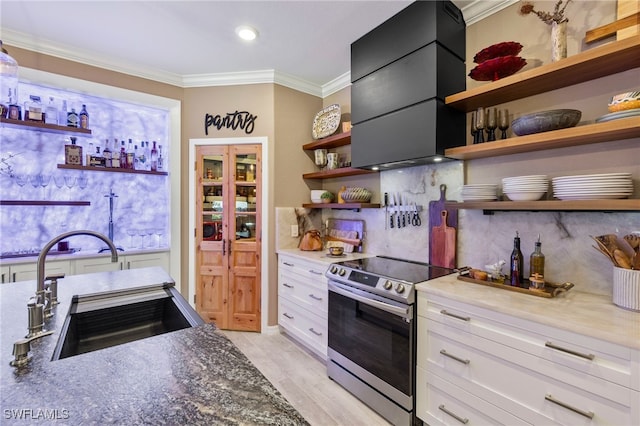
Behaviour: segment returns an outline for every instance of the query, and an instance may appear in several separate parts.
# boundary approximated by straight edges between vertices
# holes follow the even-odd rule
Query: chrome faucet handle
[[[29,353],[31,349],[30,344],[31,341],[44,336],[49,335],[53,333],[53,331],[48,331],[40,334],[40,335],[32,337],[19,340],[14,343],[12,355],[13,354],[15,358],[10,362],[10,366],[19,367],[26,365],[30,360]]]
[[[57,291],[58,279],[65,278],[65,273],[60,273],[51,275],[45,277],[45,281],[50,281],[50,283],[44,286],[49,288],[51,292],[51,298],[50,300],[51,304],[51,308],[59,303],[57,295]]]
[[[28,309],[28,333],[26,337],[27,339],[36,337],[45,332],[44,327],[44,304],[38,303],[37,298],[33,298],[29,300],[27,305]]]
[[[52,299],[52,292],[49,288],[45,288],[44,293],[45,302],[44,307],[43,314],[45,319],[47,319],[53,317],[52,306],[53,308]]]

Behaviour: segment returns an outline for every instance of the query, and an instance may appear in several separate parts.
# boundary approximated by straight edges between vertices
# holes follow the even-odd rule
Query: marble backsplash
[[[530,254],[534,249],[534,243],[539,233],[542,243],[542,250],[546,257],[545,274],[548,281],[561,283],[567,281],[574,283],[576,290],[605,295],[611,295],[613,268],[610,261],[592,247],[593,242],[589,236],[617,232],[623,235],[640,229],[638,213],[568,212],[496,212],[492,215],[485,215],[479,210],[460,210],[458,217],[457,250],[457,265],[481,268],[503,259],[507,261],[503,271],[508,273],[508,262],[513,246],[513,238],[517,230],[521,238],[521,250],[525,256],[524,269],[528,271]],[[318,229],[326,218],[359,219],[365,221],[364,252],[379,255],[385,255],[419,261],[428,262],[429,238],[428,209],[429,201],[439,199],[439,184],[447,184],[447,199],[461,201],[461,188],[463,184],[463,162],[454,161],[436,166],[422,166],[380,173],[380,193],[389,192],[406,196],[407,200],[423,207],[421,227],[408,226],[404,228],[385,228],[385,209],[364,209],[359,212],[340,210],[317,209],[307,210],[310,219],[306,223]],[[290,237],[291,225],[297,224],[297,218],[305,208],[276,208],[277,234],[276,247],[281,248],[296,248],[300,238]]]
[[[168,171],[168,112],[161,109],[128,103],[22,82],[19,87],[21,105],[31,94],[40,96],[45,106],[52,96],[58,105],[65,98],[69,109],[73,107],[78,112],[84,103],[90,115],[91,136],[33,131],[9,127],[0,127],[0,155],[4,160],[0,177],[0,200],[88,201],[90,206],[2,206],[0,210],[0,252],[13,252],[21,250],[38,250],[53,237],[63,232],[81,229],[89,229],[109,235],[109,195],[112,190],[115,195],[113,208],[114,242],[125,249],[134,247],[139,248],[143,239],[145,247],[169,246],[170,242],[170,189],[168,176],[144,174],[116,173],[100,171],[59,169],[56,164],[64,164],[64,140],[71,136],[77,136],[77,143],[83,146],[84,154],[88,152],[90,142],[103,148],[105,139],[113,140],[156,141],[163,146],[164,168]],[[74,237],[70,242],[71,247],[92,250],[101,248],[104,244],[99,240],[89,237]],[[48,185],[35,187],[29,182],[20,182],[19,176],[31,177],[39,174],[50,177]]]

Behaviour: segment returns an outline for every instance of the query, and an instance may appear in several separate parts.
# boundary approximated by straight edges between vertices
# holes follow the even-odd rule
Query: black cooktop
[[[336,262],[336,264],[368,273],[395,280],[401,280],[413,284],[422,282],[450,274],[454,272],[454,270],[424,263],[383,256],[377,256],[340,262]]]

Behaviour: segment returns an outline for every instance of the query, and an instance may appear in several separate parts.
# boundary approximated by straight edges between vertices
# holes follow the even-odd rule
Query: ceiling
[[[166,0],[144,1],[139,0],[75,1],[0,0],[0,37],[5,44],[183,87],[276,82],[314,95],[325,96],[349,84],[350,44],[410,4],[411,0],[375,1],[364,0],[342,1],[309,0],[299,1],[232,1],[200,0],[184,1]],[[463,12],[467,25],[509,5],[517,0],[452,0]],[[239,25],[251,25],[259,31],[258,38],[252,42],[241,41],[234,32]]]

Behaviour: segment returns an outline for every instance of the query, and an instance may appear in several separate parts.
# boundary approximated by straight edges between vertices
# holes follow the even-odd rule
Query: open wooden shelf
[[[53,201],[31,200],[0,200],[0,205],[11,206],[87,206],[91,205],[89,201]]]
[[[378,173],[377,171],[347,167],[342,168],[308,173],[303,174],[303,179],[322,179],[335,178],[367,174]]]
[[[445,205],[448,208],[485,210],[486,212],[495,211],[596,211],[600,212],[619,211],[640,211],[640,199],[623,199],[605,200],[551,200],[529,201],[497,201],[477,202],[473,201],[461,202],[446,202]]]
[[[324,208],[334,209],[357,210],[365,208],[380,208],[380,204],[370,203],[307,203],[302,205],[304,208],[319,209],[326,209]]]
[[[631,117],[606,122],[582,125],[576,127],[541,133],[523,136],[515,136],[507,139],[453,148],[445,150],[445,156],[453,159],[466,160],[484,158],[550,149],[584,145],[602,142],[640,137],[640,117]]]
[[[57,168],[62,169],[83,170],[103,172],[127,173],[134,174],[140,174],[163,175],[168,175],[168,172],[162,172],[141,170],[137,170],[117,168],[95,167],[74,165],[62,164],[57,164]]]
[[[640,36],[635,36],[590,49],[553,63],[547,64],[462,92],[445,97],[445,104],[457,109],[468,112],[475,110],[479,107],[488,107],[588,81],[598,78],[640,67]]]
[[[347,145],[351,144],[351,131],[342,133],[336,134],[303,145],[303,150],[329,149]]]
[[[89,129],[77,128],[50,124],[46,124],[41,122],[20,120],[16,120],[0,117],[0,123],[4,126],[33,130],[44,131],[54,133],[70,133],[87,136],[91,135],[92,131]]]

